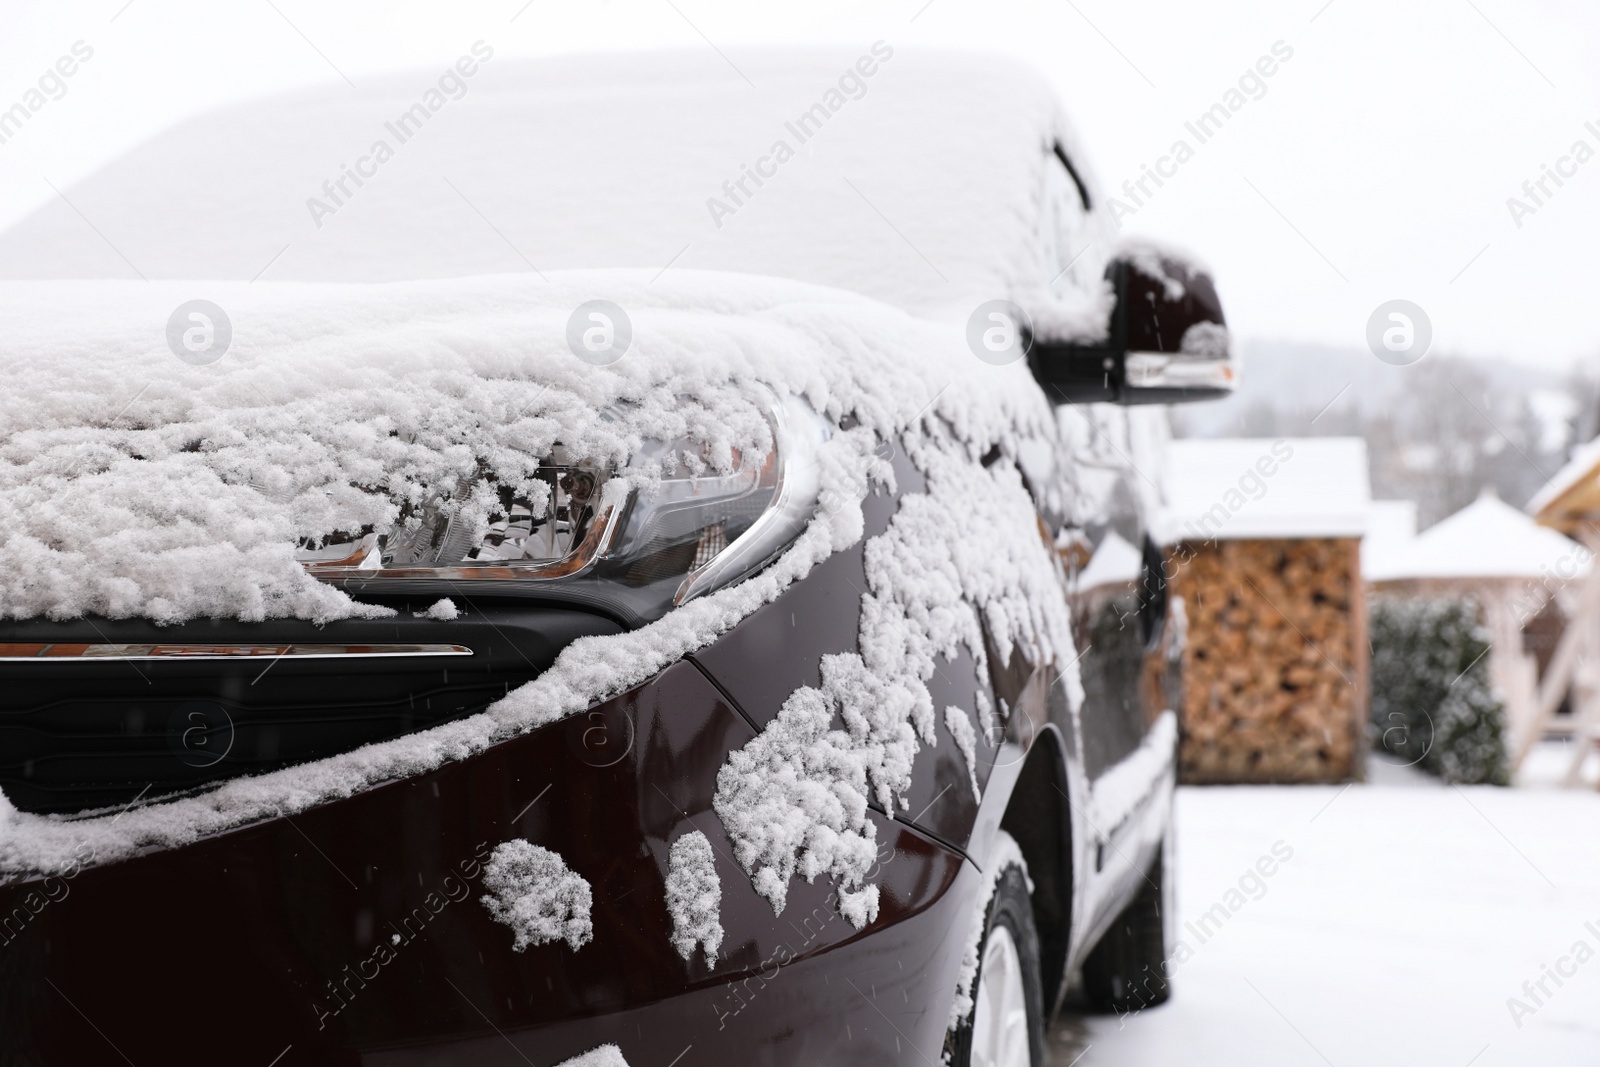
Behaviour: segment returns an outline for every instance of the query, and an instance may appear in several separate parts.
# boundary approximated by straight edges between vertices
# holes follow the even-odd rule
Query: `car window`
[[[1057,295],[1068,289],[1083,289],[1098,277],[1101,265],[1097,257],[1085,254],[1088,244],[1089,199],[1086,188],[1061,147],[1054,146],[1043,170],[1043,186],[1039,236],[1049,289]]]
[[[1167,701],[1160,685],[1161,641],[1166,602],[1159,555],[1154,554],[1147,523],[1151,510],[1148,452],[1141,430],[1127,412],[1104,404],[1075,407],[1063,426],[1073,444],[1075,497],[1069,510],[1071,519],[1057,541],[1069,578],[1069,597],[1085,699],[1082,709],[1083,758],[1091,780],[1134,751]]]

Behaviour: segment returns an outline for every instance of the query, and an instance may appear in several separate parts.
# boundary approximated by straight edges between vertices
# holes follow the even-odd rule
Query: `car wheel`
[[[971,1017],[954,1033],[951,1062],[959,1067],[1034,1067],[1043,1063],[1044,1034],[1038,941],[1025,873],[1017,866],[1009,866],[1001,873],[992,896],[979,954]]]
[[[1082,971],[1085,997],[1092,1009],[1125,1014],[1163,1003],[1170,997],[1170,982],[1167,970],[1168,927],[1173,917],[1170,869],[1170,830],[1152,870],[1146,876],[1139,894],[1118,917],[1086,959]]]

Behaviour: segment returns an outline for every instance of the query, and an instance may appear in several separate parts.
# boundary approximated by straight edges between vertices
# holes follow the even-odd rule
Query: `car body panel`
[[[392,619],[336,620],[317,628],[295,619],[252,623],[212,619],[161,627],[145,619],[0,622],[0,641],[58,645],[71,643],[193,645],[281,648],[295,642],[356,646],[399,643],[466,648],[471,655],[398,657],[277,655],[193,660],[40,659],[0,667],[0,787],[19,810],[67,814],[126,805],[326,756],[472,714],[548,668],[562,649],[578,638],[620,633],[619,625],[591,613],[522,603],[481,601],[452,622],[416,617],[406,604]]]

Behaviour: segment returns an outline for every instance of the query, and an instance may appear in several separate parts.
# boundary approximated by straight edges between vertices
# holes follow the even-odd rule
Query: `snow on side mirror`
[[[1063,343],[1034,338],[1029,353],[1029,365],[1036,379],[1056,403],[1109,402],[1121,404],[1180,403],[1228,397],[1234,390],[1239,369],[1214,282],[1206,270],[1169,252],[1140,249],[1117,254],[1106,269],[1117,296],[1107,339],[1099,343]]]

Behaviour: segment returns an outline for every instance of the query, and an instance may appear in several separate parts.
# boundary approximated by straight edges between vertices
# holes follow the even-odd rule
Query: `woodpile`
[[[1168,566],[1173,594],[1183,597],[1188,632],[1182,655],[1180,781],[1192,783],[1318,783],[1360,778],[1363,766],[1367,655],[1365,612],[1357,539],[1220,540],[1176,545]]]

